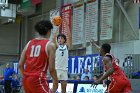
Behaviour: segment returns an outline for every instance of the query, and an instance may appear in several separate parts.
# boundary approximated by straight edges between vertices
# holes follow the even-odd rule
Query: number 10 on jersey
[[[31,47],[30,57],[38,57],[40,55],[41,45],[35,45],[37,46],[33,45]]]

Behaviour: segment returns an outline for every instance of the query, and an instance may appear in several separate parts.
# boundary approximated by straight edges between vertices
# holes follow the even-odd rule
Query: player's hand
[[[94,39],[91,39],[90,42],[91,45],[93,46],[95,43]]]
[[[94,82],[93,82],[91,86],[91,87],[96,88],[97,86],[97,85],[102,81],[98,80]]]
[[[58,33],[59,29],[60,26],[56,26],[56,30]]]
[[[96,88],[97,86],[97,84],[96,86],[93,82],[90,87]]]

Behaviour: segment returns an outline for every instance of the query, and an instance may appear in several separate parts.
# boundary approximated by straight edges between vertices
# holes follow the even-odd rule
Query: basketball
[[[57,26],[61,25],[62,20],[60,16],[54,16],[53,20],[52,21],[55,26]]]

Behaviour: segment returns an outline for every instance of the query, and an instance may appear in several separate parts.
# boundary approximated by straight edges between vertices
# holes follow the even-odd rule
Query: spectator
[[[76,80],[81,80],[81,79],[80,75],[77,75],[76,78]]]
[[[19,79],[17,75],[14,75],[13,79],[12,80],[12,93],[18,93],[19,91],[20,83]]]
[[[72,80],[76,80],[76,76],[74,75],[72,78]]]
[[[90,77],[88,78],[91,79],[91,74],[87,68],[86,68],[84,73],[82,74],[81,79],[82,80],[84,80],[85,76],[86,76]]]
[[[89,77],[87,76],[85,76],[84,80],[88,81],[89,79]]]
[[[98,80],[98,76],[96,75],[94,75],[92,79],[93,80],[95,81]]]
[[[11,82],[12,84],[12,77],[15,73],[13,69],[11,67],[10,69],[10,64],[6,64],[6,68],[4,72],[4,85],[5,93],[11,93],[12,89]]]

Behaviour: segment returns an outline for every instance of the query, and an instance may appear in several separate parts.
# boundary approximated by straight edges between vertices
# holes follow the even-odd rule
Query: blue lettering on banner
[[[93,71],[93,70],[95,66],[95,65],[99,67],[100,67],[101,72],[103,70],[102,59],[100,55],[98,54],[89,54],[91,55],[79,56],[69,56],[68,65],[68,70],[69,74],[74,74],[83,73],[85,68],[88,68],[90,72]],[[14,71],[18,74],[18,61],[14,61],[13,64]]]
[[[68,72],[71,74],[83,73],[85,68],[87,68],[91,71],[92,71],[95,64],[97,65],[95,66],[100,66],[101,70],[103,69],[102,61],[101,56],[98,55],[100,54],[90,54],[92,55],[78,56],[69,56],[68,65]]]
[[[78,93],[104,93],[103,89],[93,89],[95,88],[91,89],[86,89],[83,87],[81,87]]]
[[[103,90],[104,89],[87,89],[86,93],[104,93]]]
[[[83,87],[81,87],[79,92],[82,93],[84,92],[85,93],[85,88]]]
[[[104,93],[106,89],[107,88],[102,86],[104,85],[100,84],[95,88],[89,87],[92,85],[90,84],[78,84],[76,93]]]

